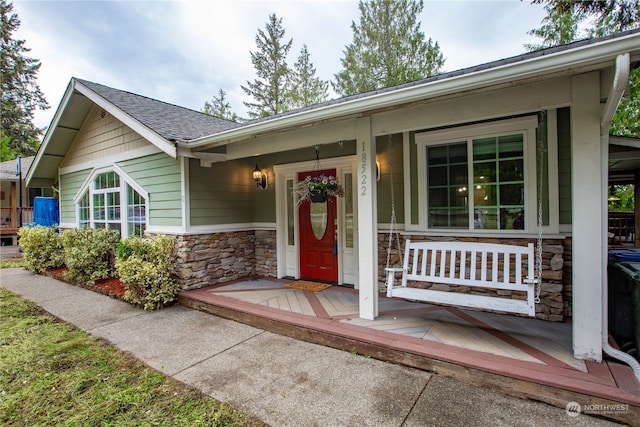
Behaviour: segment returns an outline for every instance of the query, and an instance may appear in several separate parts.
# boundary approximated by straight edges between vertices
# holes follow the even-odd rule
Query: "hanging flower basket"
[[[297,206],[308,200],[313,203],[323,203],[329,196],[338,197],[344,197],[344,188],[338,183],[337,179],[333,176],[320,175],[315,177],[308,176],[304,180],[297,183],[294,188],[293,191],[297,201]]]
[[[313,189],[309,191],[309,200],[313,203],[322,203],[326,201],[327,197],[327,191],[323,189]]]

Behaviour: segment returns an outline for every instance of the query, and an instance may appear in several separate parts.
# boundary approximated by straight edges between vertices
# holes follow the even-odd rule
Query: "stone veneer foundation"
[[[239,279],[258,276],[267,277],[277,277],[276,242],[276,230],[252,230],[192,235],[176,236],[177,246],[175,273],[182,288],[188,290]],[[570,239],[544,239],[543,244],[542,282],[540,296],[541,302],[536,305],[536,317],[543,320],[562,322],[566,316],[571,316],[571,274],[570,270],[571,248]],[[442,240],[481,241],[496,243],[522,245],[536,242],[532,239],[517,239],[443,238],[420,236],[405,236],[413,241],[426,240]],[[385,278],[384,269],[386,265],[388,241],[388,234],[378,233],[379,268],[378,279],[381,292],[383,292]],[[396,249],[391,254],[390,265],[402,265]],[[524,296],[508,291],[499,291],[501,297],[521,298]],[[486,290],[475,288],[466,290],[468,292],[486,292]]]
[[[228,281],[257,276],[271,276],[275,277],[277,269],[276,262],[276,244],[275,231],[254,230],[191,235],[181,235],[176,237],[176,261],[175,272],[179,283],[183,289],[190,290]]]

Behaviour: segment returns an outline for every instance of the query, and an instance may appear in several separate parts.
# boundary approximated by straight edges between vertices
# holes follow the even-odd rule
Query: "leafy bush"
[[[54,228],[41,226],[21,227],[18,232],[20,246],[24,254],[24,260],[26,268],[37,273],[41,273],[50,268],[57,268],[64,265],[64,256],[61,238]]]
[[[173,262],[174,239],[167,236],[160,235],[153,238],[143,238],[133,237],[125,239],[118,245],[116,267],[119,276],[126,289],[124,299],[133,304],[142,306],[146,309],[158,309],[175,300],[180,287],[172,276]]]
[[[117,230],[84,228],[67,230],[62,233],[65,263],[68,268],[65,278],[92,285],[96,280],[115,276],[114,262],[115,258],[114,253],[120,238],[120,234]]]

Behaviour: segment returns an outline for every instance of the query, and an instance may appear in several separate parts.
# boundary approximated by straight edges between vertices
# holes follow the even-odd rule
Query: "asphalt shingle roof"
[[[7,181],[17,181],[19,177],[16,174],[16,159],[5,161],[0,163],[0,180]],[[21,164],[22,176],[24,179],[35,157],[31,156],[29,157],[21,157]]]
[[[222,119],[193,110],[132,93],[112,88],[96,83],[80,79],[75,79],[96,93],[127,114],[169,141],[186,141],[214,134],[240,126],[240,124],[232,121]]]

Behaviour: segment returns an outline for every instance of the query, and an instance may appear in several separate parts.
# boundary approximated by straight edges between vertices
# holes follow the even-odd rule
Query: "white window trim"
[[[89,226],[95,229],[93,198],[95,192],[94,185],[95,179],[98,175],[111,172],[118,174],[120,179],[120,187],[117,186],[120,197],[120,204],[121,214],[120,218],[121,230],[121,237],[124,238],[128,237],[128,217],[126,191],[127,184],[135,191],[143,197],[145,201],[145,228],[149,230],[149,194],[139,185],[121,168],[115,164],[110,166],[94,169],[85,180],[79,191],[75,195],[73,202],[76,215],[75,226],[79,228],[80,224],[79,202],[85,192],[89,191]],[[116,187],[110,189],[98,190],[100,195],[110,190],[113,191]],[[105,219],[105,223],[110,222]]]
[[[501,233],[512,234],[529,234],[537,232],[537,208],[536,197],[537,193],[536,160],[536,131],[538,124],[537,116],[529,116],[520,118],[504,120],[436,131],[428,131],[415,134],[415,142],[417,146],[417,173],[419,222],[412,227],[415,231],[436,232],[440,234],[475,234],[480,235]],[[427,187],[426,178],[427,174],[426,147],[464,141],[486,137],[504,135],[511,133],[522,133],[524,137],[525,179],[525,230],[477,230],[470,228],[466,229],[428,228],[427,215]],[[555,148],[548,152],[550,201],[557,199],[557,158],[555,145],[555,120],[552,125],[548,127],[548,145]],[[546,231],[552,231],[554,222],[558,220],[553,209],[557,203],[553,202],[550,206],[550,224]]]

